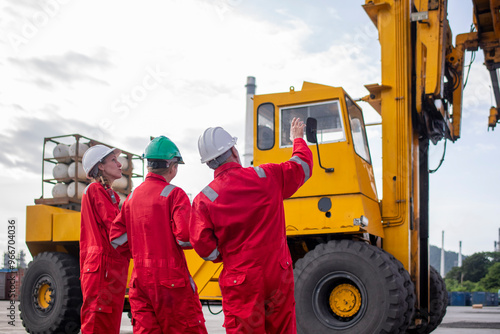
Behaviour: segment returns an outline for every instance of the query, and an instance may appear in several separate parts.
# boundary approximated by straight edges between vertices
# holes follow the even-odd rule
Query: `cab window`
[[[290,130],[291,122],[294,117],[298,117],[305,123],[308,117],[316,118],[317,122],[317,136],[319,144],[324,143],[336,142],[345,140],[344,128],[340,111],[340,105],[338,100],[325,102],[320,103],[290,107],[285,107],[280,109],[281,118],[280,127],[280,147],[285,147],[292,146],[292,143],[290,139]]]
[[[359,156],[369,163],[371,163],[371,161],[364,122],[362,112],[360,108],[348,97],[346,95],[346,103],[348,111],[352,137],[355,151]]]
[[[257,110],[257,148],[260,150],[268,150],[274,147],[274,119],[275,109],[273,103],[264,103],[259,106]]]

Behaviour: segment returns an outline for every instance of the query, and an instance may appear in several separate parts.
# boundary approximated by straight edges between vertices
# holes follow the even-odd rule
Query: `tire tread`
[[[78,259],[66,253],[52,252],[44,252],[37,255],[29,264],[21,285],[21,295],[19,307],[22,323],[28,333],[37,334],[64,333],[78,333],[80,326],[80,309],[82,302],[82,297],[79,278],[79,264]],[[31,280],[30,270],[35,270],[40,271],[43,261],[47,261],[53,263],[56,270],[56,274],[61,276],[62,286],[58,288],[57,295],[63,301],[59,310],[54,310],[57,314],[48,327],[43,327],[37,323],[39,316],[32,313],[31,308],[23,305],[31,302],[30,297],[31,287],[25,284],[34,284],[37,278],[36,276]],[[29,295],[23,298],[23,294]]]

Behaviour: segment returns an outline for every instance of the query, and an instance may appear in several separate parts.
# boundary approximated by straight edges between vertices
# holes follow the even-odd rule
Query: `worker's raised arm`
[[[312,153],[307,144],[303,138],[306,125],[298,118],[293,118],[291,123],[290,138],[293,143],[293,153],[291,158],[286,162],[280,164],[283,176],[282,184],[283,190],[283,198],[288,198],[294,194],[312,175],[313,163]]]

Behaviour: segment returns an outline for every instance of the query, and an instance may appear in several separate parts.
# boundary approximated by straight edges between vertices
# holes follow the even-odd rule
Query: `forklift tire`
[[[430,266],[430,302],[429,323],[425,322],[420,326],[416,328],[409,330],[408,333],[415,334],[426,334],[430,333],[436,329],[441,323],[446,313],[448,302],[448,296],[445,283],[443,279],[438,272],[434,267]]]
[[[37,255],[29,265],[22,281],[19,310],[23,325],[28,333],[38,333],[42,334],[57,333],[78,333],[80,329],[80,311],[82,303],[82,297],[79,278],[79,263],[78,259],[66,253],[50,252],[45,252]]]
[[[408,310],[404,313],[405,320],[404,318],[404,323],[411,325],[415,313],[416,299],[416,292],[414,284],[408,271],[404,267],[401,262],[396,259],[393,255],[387,253],[392,261],[391,263],[395,265],[398,271],[403,278],[405,289],[406,287],[407,293],[406,302],[408,306]]]
[[[320,244],[296,263],[294,271],[297,324],[298,334],[317,333],[371,334],[380,333],[405,333],[412,317],[414,300],[413,284],[409,280],[409,275],[403,276],[398,269],[403,268],[401,263],[380,248],[359,241],[345,240],[334,240],[324,244]]]
[[[448,295],[445,282],[438,272],[435,268],[431,266],[430,269],[430,294],[431,298],[430,319],[428,327],[429,331],[425,333],[430,333],[440,325],[446,313],[448,302]]]

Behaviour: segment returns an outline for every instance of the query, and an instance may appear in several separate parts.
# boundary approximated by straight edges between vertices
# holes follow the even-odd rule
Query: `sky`
[[[49,0],[5,0],[0,3],[0,200],[0,249],[6,249],[9,218],[17,219],[17,249],[27,249],[24,243],[26,206],[42,195],[42,151],[44,138],[77,133],[141,155],[151,136],[166,135],[177,144],[185,161],[173,183],[194,196],[212,179],[213,173],[198,160],[197,139],[204,129],[211,126],[222,126],[239,139],[238,146],[243,154],[247,75],[256,77],[257,95],[287,91],[291,85],[299,89],[304,81],[343,87],[354,99],[367,95],[365,84],[380,83],[380,48],[376,29],[362,8],[364,1],[236,0],[103,1]],[[500,130],[487,132],[487,118],[492,101],[489,77],[480,51],[476,55],[464,93],[463,123],[461,137],[456,143],[448,143],[444,163],[438,171],[430,176],[430,243],[441,247],[441,231],[445,231],[445,250],[457,251],[461,240],[463,254],[492,250],[500,227],[499,182],[497,176],[500,158],[496,147],[500,141]],[[469,32],[472,21],[472,6],[469,0],[450,0],[449,19],[454,34]],[[381,126],[369,127],[369,139],[379,195],[381,194]],[[438,166],[443,152],[443,141],[430,149],[430,168]],[[380,123],[380,117],[367,103],[361,103],[366,123]]]

